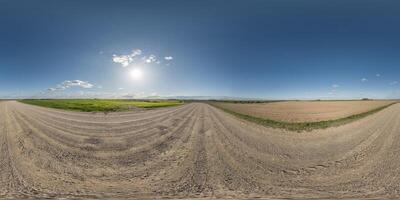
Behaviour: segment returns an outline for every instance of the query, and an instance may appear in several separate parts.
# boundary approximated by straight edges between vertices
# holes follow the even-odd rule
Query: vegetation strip
[[[209,104],[211,105],[233,115],[246,120],[252,122],[268,127],[276,128],[280,128],[292,131],[310,131],[316,129],[324,129],[330,127],[334,127],[343,125],[357,120],[380,111],[399,102],[395,102],[390,104],[389,104],[369,111],[357,114],[342,118],[331,120],[322,121],[314,122],[287,122],[279,121],[268,119],[257,117],[240,113],[221,107],[215,104],[211,103]]]
[[[183,101],[171,100],[132,100],[114,99],[110,100],[94,99],[62,99],[58,100],[50,99],[43,100],[31,99],[27,99],[25,100],[20,100],[20,102],[33,105],[52,108],[68,110],[88,112],[106,112],[127,111],[131,110],[136,107],[141,108],[150,108],[163,107],[174,106],[183,104]]]

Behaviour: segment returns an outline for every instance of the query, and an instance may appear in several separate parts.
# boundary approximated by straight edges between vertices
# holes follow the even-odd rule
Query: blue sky
[[[90,1],[2,0],[0,6],[0,98],[37,97],[138,97],[155,95],[168,96],[221,96],[278,99],[342,99],[368,97],[373,98],[400,98],[400,1],[359,1],[281,0],[224,1],[220,0],[206,1],[183,0],[179,1]],[[127,64],[123,63],[124,59],[129,60]]]

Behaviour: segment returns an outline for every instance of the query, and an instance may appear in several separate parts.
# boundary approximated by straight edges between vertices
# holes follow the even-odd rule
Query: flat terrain
[[[132,100],[110,99],[111,100],[101,99],[77,99],[73,100],[69,99],[63,100],[64,99],[54,100],[40,100],[33,99],[29,100],[21,100],[21,102],[29,104],[41,106],[45,107],[61,109],[88,112],[104,112],[127,111],[132,110],[136,108],[154,108],[180,105],[183,103],[179,101],[167,100],[147,100],[149,101]]]
[[[0,103],[0,198],[43,198],[47,197],[66,198],[134,198],[141,199],[190,197],[243,198],[355,198],[400,198],[400,104],[395,104],[381,111],[343,126],[301,133],[269,128],[245,121],[209,105],[201,103],[191,103],[180,106],[132,112],[111,113],[107,114],[74,112],[45,108],[10,101]]]
[[[214,103],[221,107],[236,112],[257,117],[269,119],[286,122],[312,122],[332,120],[338,119],[365,112],[393,103],[395,101],[285,101],[281,102],[261,103]]]

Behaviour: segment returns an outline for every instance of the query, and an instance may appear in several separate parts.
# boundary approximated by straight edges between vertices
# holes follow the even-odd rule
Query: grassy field
[[[26,100],[20,100],[20,102],[29,104],[34,105],[53,108],[78,111],[89,112],[107,112],[126,111],[130,110],[135,107],[142,108],[152,108],[173,106],[180,105],[184,103],[180,101],[170,100],[128,100],[117,100],[87,99],[77,99],[43,100],[38,100],[28,99]]]
[[[365,117],[380,111],[398,102],[394,102],[387,105],[376,108],[366,112],[360,113],[345,117],[337,119],[332,120],[328,120],[313,122],[287,122],[268,119],[254,116],[233,111],[220,106],[217,104],[209,103],[212,105],[226,112],[236,116],[243,119],[265,126],[275,128],[280,128],[292,131],[310,131],[316,129],[324,129],[329,127],[333,127],[343,125]]]

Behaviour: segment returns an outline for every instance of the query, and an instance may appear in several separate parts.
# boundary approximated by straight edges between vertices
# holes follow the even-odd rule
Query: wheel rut
[[[0,198],[132,198],[141,199],[164,198],[232,198],[236,199],[269,198],[292,198],[296,199],[319,198],[400,198],[400,105],[394,105],[363,119],[338,127],[301,133],[263,127],[235,117],[209,105],[201,103],[191,103],[182,106],[144,111],[106,114],[80,113],[50,109],[27,105],[12,101],[1,101],[0,106]]]

